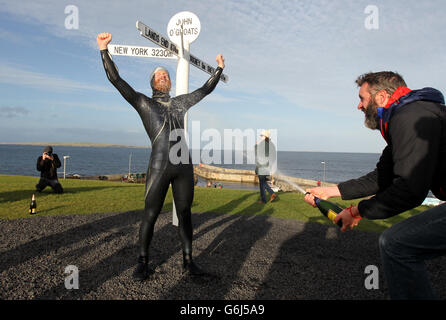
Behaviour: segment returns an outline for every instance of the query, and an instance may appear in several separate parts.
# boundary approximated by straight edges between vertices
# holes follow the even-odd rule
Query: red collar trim
[[[389,99],[388,103],[386,104],[385,108],[387,108],[391,105],[396,101],[397,101],[403,96],[407,94],[412,91],[411,89],[401,86],[403,87],[398,87],[393,93]]]

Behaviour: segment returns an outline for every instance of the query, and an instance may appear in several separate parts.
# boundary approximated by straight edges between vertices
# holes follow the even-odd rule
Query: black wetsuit
[[[191,93],[172,98],[167,94],[153,89],[152,99],[143,94],[135,91],[120,77],[116,67],[112,60],[108,50],[101,50],[101,56],[108,79],[118,90],[121,94],[135,109],[139,114],[152,144],[152,149],[147,174],[145,193],[145,217],[140,228],[140,256],[148,257],[148,249],[153,235],[154,225],[163,205],[170,183],[172,184],[173,196],[179,223],[179,232],[183,247],[183,254],[192,255],[192,237],[191,208],[194,192],[194,180],[193,167],[188,150],[185,163],[173,164],[169,159],[169,152],[176,141],[169,141],[169,136],[172,130],[184,128],[184,117],[189,108],[197,103],[215,89],[223,69],[218,67],[215,72],[203,86]]]

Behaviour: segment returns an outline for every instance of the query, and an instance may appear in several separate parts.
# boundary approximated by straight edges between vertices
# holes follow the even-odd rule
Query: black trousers
[[[150,243],[152,239],[155,223],[161,211],[170,184],[172,184],[173,197],[178,218],[178,231],[182,243],[183,253],[190,255],[192,254],[192,236],[193,234],[191,216],[191,206],[193,201],[194,191],[194,176],[192,164],[182,164],[174,165],[169,163],[166,169],[162,170],[151,168],[148,169],[146,183],[146,191],[144,215],[140,228],[139,238],[140,256],[144,256],[148,257]]]
[[[59,179],[49,179],[41,177],[36,187],[36,191],[40,192],[44,190],[47,186],[49,186],[57,193],[63,193],[63,189],[61,185],[58,180]]]

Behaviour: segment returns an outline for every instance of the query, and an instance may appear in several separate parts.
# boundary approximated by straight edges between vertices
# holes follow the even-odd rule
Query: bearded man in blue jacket
[[[358,109],[365,113],[365,124],[368,128],[379,130],[387,143],[374,171],[362,177],[341,183],[337,186],[308,189],[305,200],[314,206],[314,196],[324,199],[340,195],[345,200],[373,196],[368,199],[360,201],[358,205],[344,210],[336,217],[334,224],[342,219],[343,226],[342,231],[355,227],[362,217],[369,219],[386,219],[421,205],[430,190],[439,199],[446,200],[446,110],[442,93],[432,88],[413,90],[407,88],[405,81],[399,74],[392,72],[377,72],[362,75],[355,81],[360,88]],[[429,281],[425,263],[426,260],[446,254],[446,202],[396,224],[381,234],[379,241],[380,253],[391,299],[434,299],[435,295]]]

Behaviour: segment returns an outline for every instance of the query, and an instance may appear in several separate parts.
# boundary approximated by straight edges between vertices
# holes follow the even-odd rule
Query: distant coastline
[[[0,145],[18,145],[41,146],[59,146],[82,147],[107,147],[126,148],[149,149],[152,147],[148,146],[138,146],[115,144],[94,143],[84,142],[0,142]],[[367,152],[345,151],[324,151],[316,150],[312,151],[298,150],[276,150],[282,152],[289,152],[312,153],[331,153],[354,154],[381,154],[381,152]],[[224,149],[221,150],[223,153]]]
[[[108,147],[131,148],[138,148],[142,149],[147,148],[151,148],[148,146],[134,146],[128,145],[110,144],[96,143],[80,142],[76,143],[72,142],[0,142],[0,145],[19,145],[42,146],[59,146],[82,147]]]

